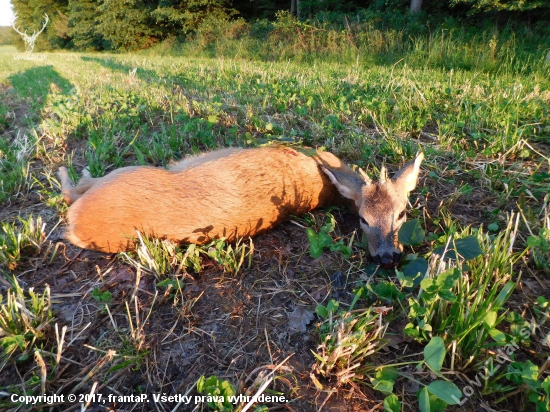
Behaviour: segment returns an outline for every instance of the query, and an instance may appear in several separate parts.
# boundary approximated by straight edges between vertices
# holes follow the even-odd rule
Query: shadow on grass
[[[81,59],[88,62],[97,63],[106,68],[110,69],[114,71],[118,71],[123,72],[127,74],[133,73],[142,80],[154,80],[162,78],[172,81],[176,81],[180,82],[184,80],[181,76],[168,76],[168,77],[159,75],[155,70],[147,69],[140,67],[135,67],[120,63],[115,58],[109,57],[94,57],[82,56]]]
[[[19,97],[30,101],[32,115],[39,115],[41,109],[44,107],[48,94],[53,93],[68,94],[73,87],[72,83],[59,74],[52,65],[34,67],[12,75],[8,78]]]

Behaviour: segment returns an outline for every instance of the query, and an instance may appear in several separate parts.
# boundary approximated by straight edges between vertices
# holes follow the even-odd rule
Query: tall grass
[[[392,24],[384,24],[385,19],[375,14],[365,12],[349,17],[341,14],[337,20],[319,19],[304,21],[299,21],[288,13],[280,11],[275,22],[260,20],[251,23],[241,19],[233,21],[205,21],[194,34],[181,43],[172,38],[152,49],[147,53],[181,53],[190,56],[241,58],[268,61],[284,61],[288,60],[312,62],[318,59],[350,63],[391,64],[401,61],[413,67],[423,67],[470,70],[505,74],[537,72],[547,75],[550,71],[545,55],[550,47],[550,31],[541,24],[534,26],[510,24],[502,27],[490,26],[480,28],[464,25],[458,21],[450,18],[435,24],[409,16],[394,17]]]

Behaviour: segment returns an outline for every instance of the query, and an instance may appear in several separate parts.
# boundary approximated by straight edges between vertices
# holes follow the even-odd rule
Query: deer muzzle
[[[391,268],[396,267],[401,257],[402,253],[398,252],[384,252],[384,253],[373,256],[373,259],[376,264],[385,268]]]

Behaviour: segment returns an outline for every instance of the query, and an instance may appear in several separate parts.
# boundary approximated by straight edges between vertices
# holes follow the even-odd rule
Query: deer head
[[[379,182],[373,183],[363,170],[358,174],[351,174],[324,167],[322,169],[343,196],[353,200],[358,210],[361,227],[367,237],[369,251],[375,262],[385,267],[395,266],[398,262],[402,252],[402,247],[398,241],[398,230],[406,220],[406,208],[408,195],[416,186],[423,154],[419,153],[415,159],[407,164],[390,179],[387,176],[386,168],[382,166]]]

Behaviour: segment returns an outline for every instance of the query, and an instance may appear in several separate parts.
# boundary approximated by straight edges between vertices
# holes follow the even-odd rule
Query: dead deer
[[[221,236],[232,242],[240,237],[255,236],[286,220],[292,215],[302,214],[322,206],[341,204],[341,195],[353,201],[359,213],[361,226],[367,236],[369,251],[378,263],[387,266],[398,262],[401,251],[396,232],[404,221],[408,193],[415,188],[423,155],[419,155],[390,179],[385,178],[385,171],[379,183],[372,183],[365,173],[357,174],[332,154],[311,149],[295,149],[287,147],[267,147],[254,149],[223,149],[200,156],[183,160],[167,169],[145,166],[134,166],[118,169],[101,178],[83,177],[76,187],[72,187],[65,167],[60,168],[59,173],[64,198],[71,205],[68,212],[68,239],[77,246],[112,253],[129,249],[137,230],[145,234],[178,242],[203,244]]]

